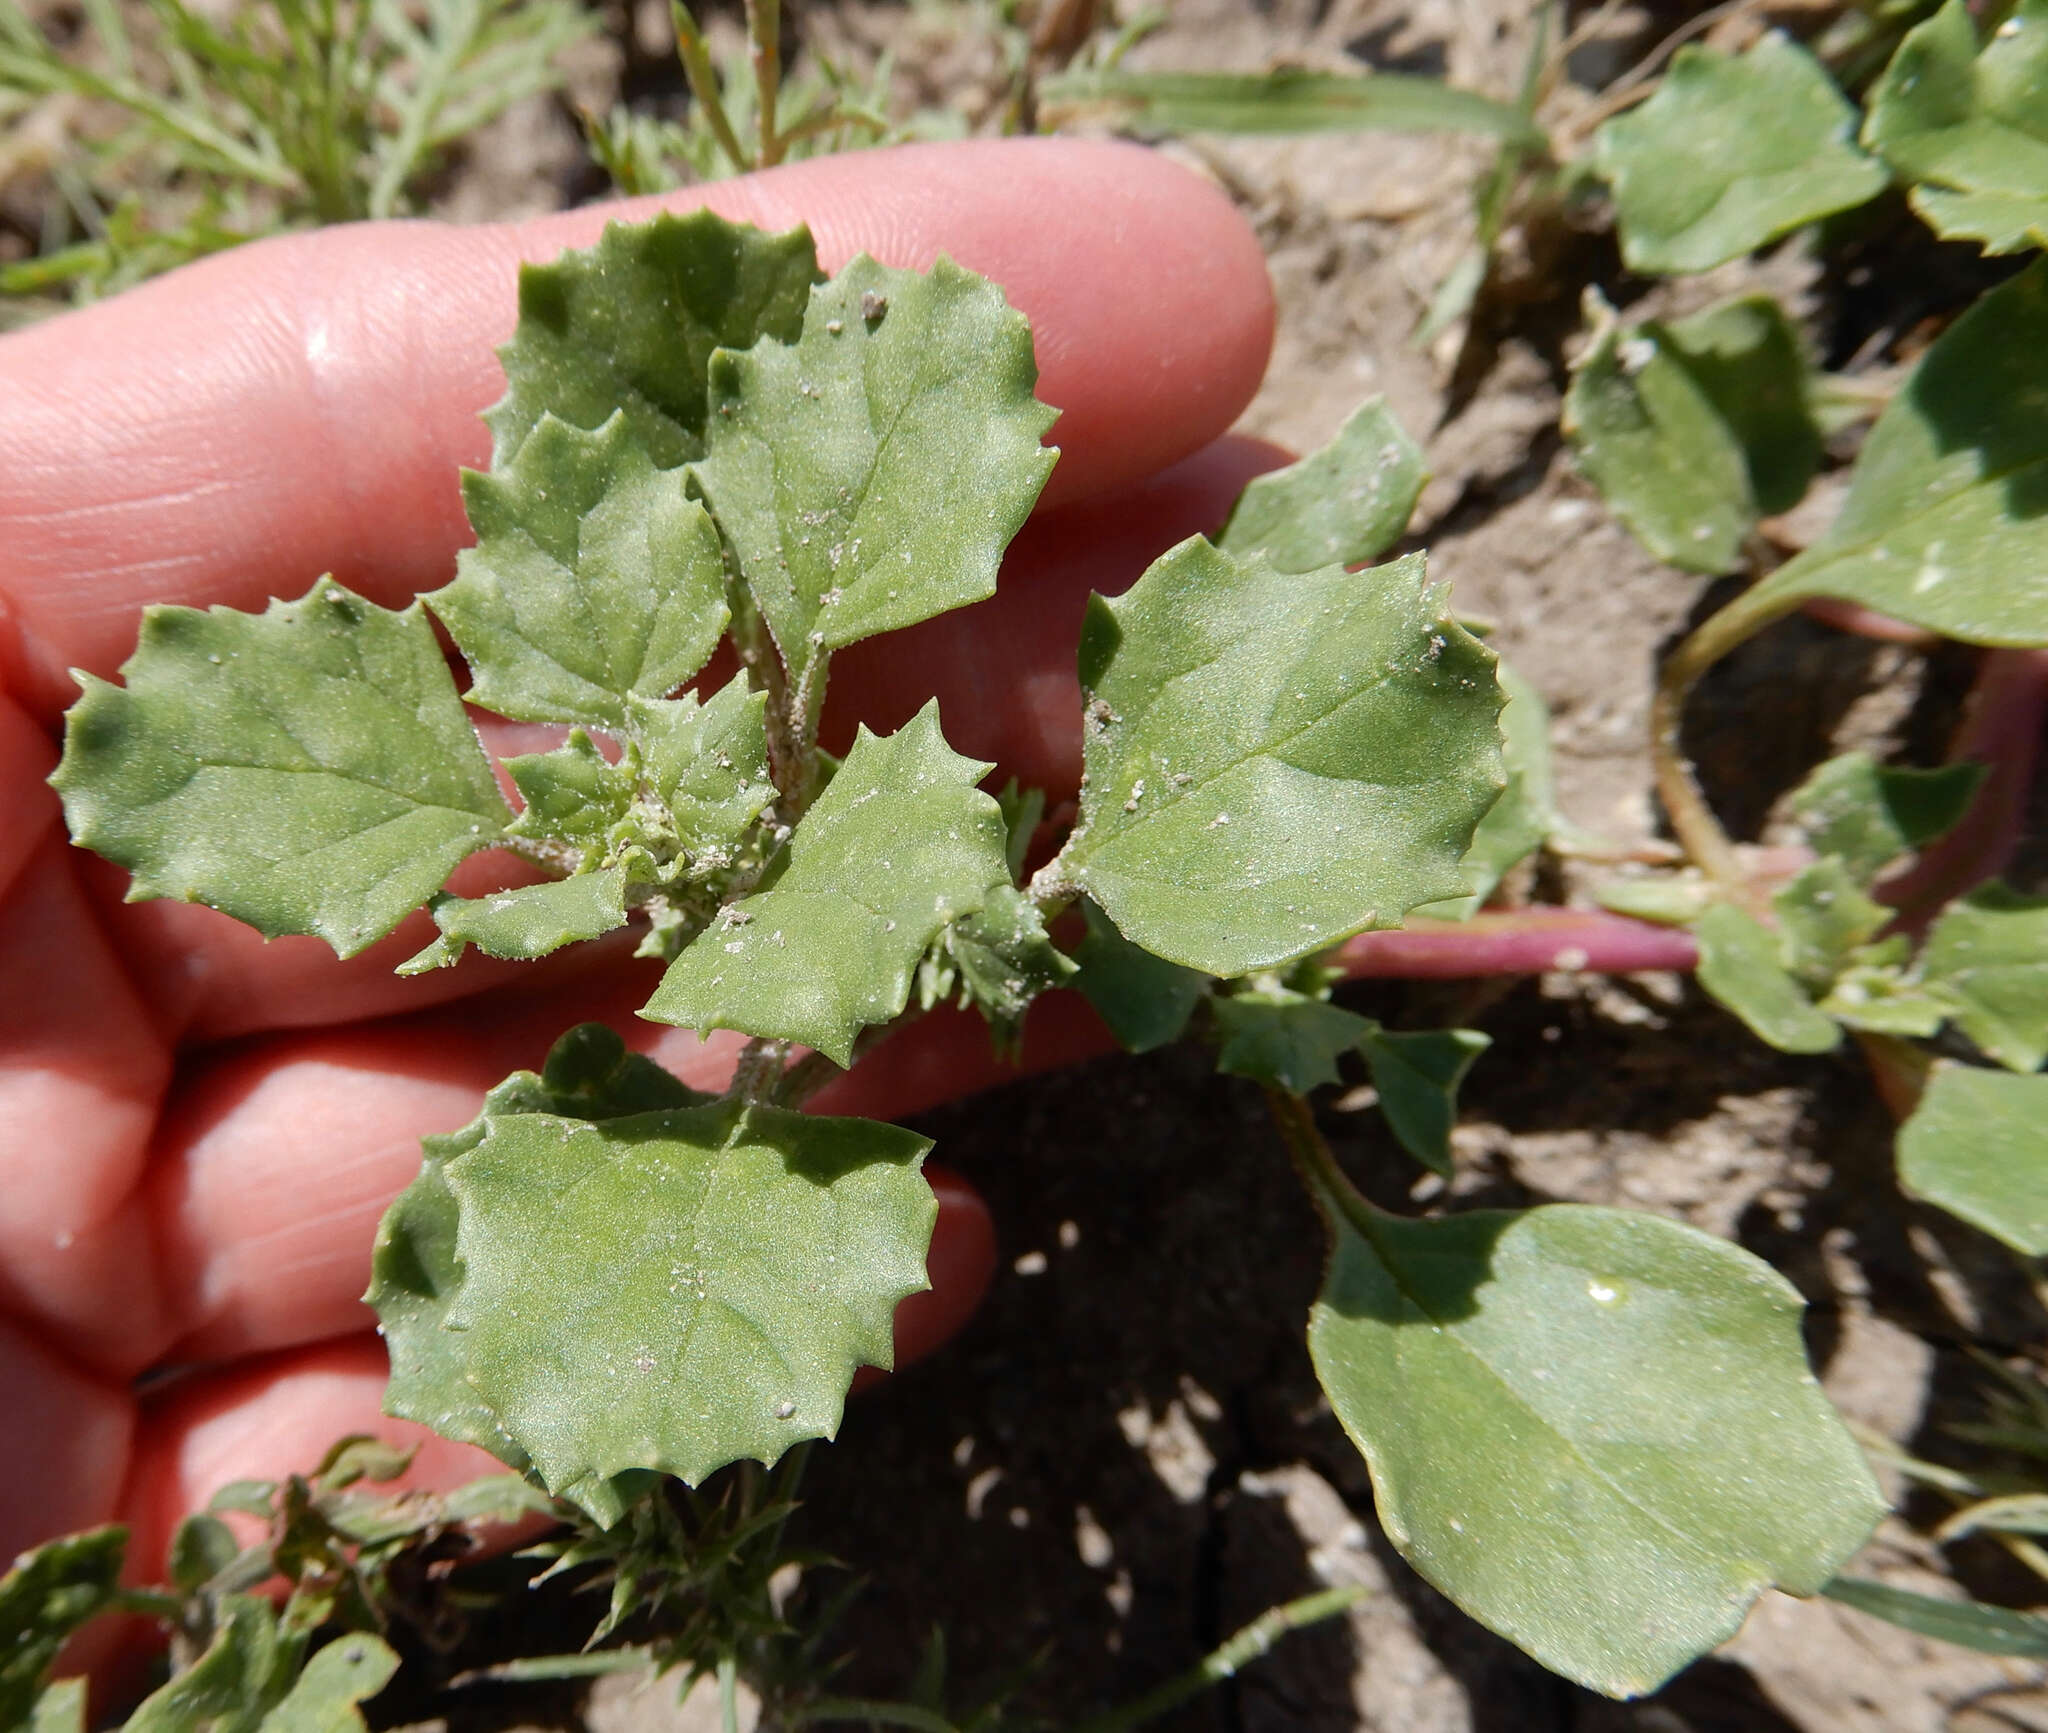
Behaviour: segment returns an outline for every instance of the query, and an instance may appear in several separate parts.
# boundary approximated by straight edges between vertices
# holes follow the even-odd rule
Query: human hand
[[[489,452],[478,414],[502,389],[491,349],[513,326],[516,263],[594,242],[605,221],[698,203],[774,230],[807,220],[828,270],[865,249],[891,265],[924,266],[941,250],[999,282],[1030,319],[1062,459],[991,600],[837,657],[827,744],[865,721],[886,733],[936,694],[954,747],[1055,792],[1072,792],[1080,765],[1073,646],[1088,590],[1120,591],[1158,551],[1217,522],[1267,450],[1220,436],[1257,387],[1271,337],[1271,300],[1257,244],[1221,196],[1156,155],[1115,145],[1029,141],[912,148],[825,159],[672,197],[488,229],[369,224],[254,245],[0,342],[0,1390],[0,1559],[46,1536],[119,1517],[137,1530],[132,1560],[153,1574],[172,1525],[227,1480],[307,1469],[337,1436],[363,1430],[422,1445],[412,1482],[451,1486],[496,1465],[379,1413],[385,1361],[360,1300],[377,1216],[417,1169],[419,1138],[471,1119],[483,1090],[583,1018],[603,1018],[693,1084],[721,1088],[737,1040],[695,1038],[633,1018],[659,970],[603,942],[532,965],[482,959],[407,980],[389,971],[427,937],[420,918],[347,963],[311,938],[271,942],[197,905],[122,903],[123,874],[68,844],[48,775],[74,666],[111,676],[132,648],[140,606],[156,601],[253,609],[326,573],[390,607],[446,581],[466,534],[456,470]],[[822,1110],[900,1117],[998,1077],[979,1021],[932,1016],[817,1098]],[[993,1261],[987,1214],[964,1183],[935,1173],[942,1208],[929,1266],[934,1288],[898,1312],[898,1363],[944,1340],[973,1307]],[[1024,1063],[1041,1067],[1100,1043],[1062,994],[1033,1018]],[[185,1371],[141,1398],[135,1385],[172,1366]]]

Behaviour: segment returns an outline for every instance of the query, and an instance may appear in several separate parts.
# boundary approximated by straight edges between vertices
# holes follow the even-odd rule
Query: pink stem
[[[1414,918],[1401,930],[1361,934],[1348,941],[1338,953],[1337,961],[1351,977],[1442,979],[1566,971],[1608,973],[1662,970],[1690,971],[1697,964],[1697,946],[1688,932],[1598,911],[1550,908],[1481,912],[1465,923]]]
[[[1973,762],[1987,765],[1987,773],[1968,812],[1954,830],[1929,847],[1911,869],[1880,887],[1879,896],[1900,911],[1900,926],[1917,930],[1948,902],[2003,870],[2022,838],[2048,704],[2048,650],[1999,649],[1986,652],[1961,725],[1949,751],[1950,763]]]

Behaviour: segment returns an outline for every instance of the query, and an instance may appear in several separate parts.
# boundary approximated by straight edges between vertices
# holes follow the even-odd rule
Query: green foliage
[[[1861,1578],[1837,1577],[1820,1590],[1830,1599],[1920,1635],[1985,1653],[2037,1660],[2048,1659],[2048,1621],[2032,1615],[1976,1602],[1944,1599]]]
[[[1787,509],[1801,498],[1820,460],[1822,440],[1810,400],[1810,370],[1800,336],[1774,300],[1760,295],[1737,298],[1672,324],[1651,320],[1626,330],[1596,301],[1594,337],[1575,369],[1563,420],[1581,465],[1631,531],[1659,558],[1689,571],[1718,573],[1736,569],[1759,516]]]
[[[800,330],[811,285],[822,279],[809,231],[801,227],[773,236],[698,211],[682,217],[663,214],[642,225],[609,224],[596,247],[519,271],[519,326],[499,354],[507,378],[506,396],[485,415],[494,437],[493,472],[510,462],[545,413],[590,431],[623,413],[636,442],[658,468],[668,469],[701,456],[707,415],[707,372],[715,349],[749,349],[761,336],[792,342]]]
[[[1856,114],[1810,53],[1774,31],[1738,58],[1697,44],[1680,48],[1655,94],[1634,111],[1607,121],[1595,137],[1594,166],[1612,187],[1625,261],[1637,272],[1703,272],[1822,217],[1868,201],[1886,185],[1885,169],[1854,146]]]
[[[152,0],[143,8],[88,6],[89,36],[61,49],[11,0],[0,0],[0,90],[95,104],[73,134],[60,175],[89,233],[67,246],[64,226],[54,225],[43,257],[0,271],[0,293],[33,293],[71,282],[87,295],[110,292],[193,258],[274,230],[417,212],[449,151],[517,102],[558,85],[557,56],[592,27],[570,0],[428,0],[413,8],[376,0],[267,0],[222,14],[175,0]],[[104,113],[121,116],[118,130],[101,123]]]
[[[1881,765],[1865,753],[1853,752],[1831,759],[1815,769],[1792,796],[1792,805],[1807,831],[1816,854],[1839,858],[1859,883],[1867,883],[1898,858],[1946,834],[1961,820],[1984,777],[1982,765],[1961,764],[1926,770]]]
[[[859,1364],[889,1365],[895,1302],[927,1285],[922,1264],[937,1205],[916,1172],[929,1140],[866,1120],[822,1119],[731,1101],[593,1122],[530,1112],[488,1119],[483,1138],[440,1168],[456,1213],[455,1259],[460,1272],[441,1323],[465,1390],[489,1408],[553,1493],[602,1513],[615,1475],[645,1467],[694,1483],[740,1455],[772,1462],[797,1440],[835,1434],[846,1388]]]
[[[893,736],[877,737],[864,730],[802,825],[768,886],[728,906],[720,920],[678,956],[643,1013],[657,1020],[699,1029],[733,1028],[764,1038],[801,1042],[848,1066],[859,1029],[888,1022],[903,1010],[925,950],[949,923],[976,914],[1008,879],[1005,829],[997,804],[973,786],[991,767],[957,756],[943,743],[935,702]]]
[[[1965,0],[1953,0],[1907,35],[1869,99],[1862,141],[1915,185],[1911,195],[1914,207],[1939,235],[1981,241],[1987,253],[1998,254],[2048,247],[2048,2],[2020,0],[1979,51],[1976,26]]]
[[[1556,807],[1550,738],[1550,712],[1538,691],[1503,661],[1496,663],[1496,676],[1507,701],[1498,719],[1507,785],[1479,823],[1459,866],[1471,890],[1468,896],[1421,905],[1415,912],[1435,918],[1469,919],[1494,892],[1506,874],[1564,826]]]
[[[442,936],[397,969],[403,975],[454,964],[470,944],[494,958],[532,961],[572,942],[593,939],[626,924],[625,869],[615,866],[580,876],[511,889],[473,900],[437,894],[428,905]]]
[[[1456,1119],[1457,1092],[1468,1069],[1491,1044],[1490,1037],[1473,1030],[1453,1029],[1410,1032],[1391,1032],[1374,1025],[1364,1035],[1359,1046],[1367,1061],[1382,1111],[1403,1148],[1438,1174],[1448,1175],[1452,1168],[1449,1136]]]
[[[1135,1054],[1154,1050],[1179,1038],[1211,984],[1208,976],[1155,956],[1125,938],[1094,903],[1084,898],[1080,905],[1086,929],[1072,956],[1079,969],[1072,985],[1086,997],[1121,1045]]]
[[[1217,1067],[1223,1074],[1249,1078],[1300,1095],[1339,1081],[1338,1059],[1357,1048],[1375,1026],[1371,1020],[1318,1000],[1300,995],[1253,991],[1216,998],[1211,1005],[1220,1038]]]
[[[703,506],[686,497],[682,472],[657,470],[621,411],[590,433],[544,414],[509,462],[464,478],[464,502],[479,541],[458,556],[458,577],[429,600],[472,668],[471,702],[518,720],[625,728],[630,698],[659,700],[699,672],[724,630],[728,615],[718,534]]]
[[[1780,938],[1754,914],[1724,902],[1709,909],[1692,927],[1700,948],[1698,983],[1767,1043],[1789,1053],[1817,1053],[1831,1050],[1840,1044],[1840,1030],[1833,1019],[1818,1010],[1788,965]]]
[[[1443,612],[1442,592],[1424,586],[1419,556],[1354,576],[1340,567],[1287,575],[1259,557],[1243,562],[1194,538],[1164,556],[1120,599],[1091,598],[1080,650],[1086,772],[1080,819],[1062,854],[1040,877],[1086,891],[1128,937],[1157,955],[1213,975],[1240,975],[1310,953],[1365,927],[1394,925],[1411,907],[1466,891],[1457,865],[1503,784],[1496,720],[1502,701],[1489,653]]]
[[[13,1728],[27,1722],[35,1709],[45,1676],[69,1636],[107,1607],[114,1597],[128,1537],[125,1527],[104,1527],[65,1538],[25,1555],[0,1579],[0,1727]]]
[[[1834,597],[1974,644],[2048,644],[2048,515],[2039,508],[2048,480],[2048,423],[2034,407],[2048,388],[2048,262],[2041,262],[1982,297],[1938,338],[1872,429],[1855,466],[1847,499],[1829,531],[1744,598],[1749,609],[1779,608],[1810,597]]]
[[[1129,72],[1113,68],[1079,70],[1040,82],[1040,101],[1051,106],[1104,111],[1132,130],[1149,134],[1215,131],[1239,134],[1287,134],[1368,130],[1471,132],[1521,140],[1535,136],[1530,120],[1519,107],[1446,86],[1441,81],[1399,74],[1334,74],[1287,67],[1260,74],[1193,72]]]
[[[1933,927],[1920,961],[1927,979],[1952,1007],[1956,1026],[1990,1058],[2015,1071],[2036,1072],[2048,1058],[2048,900],[2022,897],[1996,882],[1950,905]]]
[[[1040,994],[1068,984],[1080,966],[1052,943],[1037,905],[1018,889],[1006,884],[993,887],[980,911],[945,925],[920,964],[917,984],[919,1008],[926,1011],[954,996],[961,1008],[976,1007],[988,1021],[999,1051],[1014,1056],[1019,1049],[1025,1013]]]
[[[707,453],[694,469],[790,677],[801,683],[818,650],[832,650],[992,595],[1002,552],[1030,512],[1056,457],[1039,444],[1055,413],[1032,397],[1036,373],[1028,327],[994,286],[942,258],[929,274],[892,270],[862,256],[813,293],[796,342],[721,355],[712,365]]]
[[[1462,1607],[1563,1675],[1615,1696],[1645,1692],[1733,1632],[1764,1587],[1813,1594],[1862,1543],[1885,1505],[1805,1363],[1796,1290],[1757,1258],[1725,1242],[1650,1215],[1568,1205],[1413,1222],[1380,1214],[1325,1182],[1319,1189],[1335,1246],[1310,1326],[1310,1350],[1337,1415],[1370,1464],[1380,1520],[1405,1557]]]
[[[391,613],[324,579],[297,603],[273,602],[264,615],[158,606],[145,612],[139,649],[123,666],[124,687],[82,674],[83,694],[68,713],[65,754],[55,777],[74,839],[130,869],[132,898],[167,897],[209,904],[272,936],[288,932],[318,935],[347,957],[381,937],[436,891],[457,862],[488,843],[508,815],[422,608]]]
[[[1215,545],[1240,560],[1261,553],[1282,572],[1310,572],[1334,564],[1357,565],[1374,559],[1401,538],[1428,476],[1423,454],[1378,396],[1354,411],[1327,446],[1287,467],[1256,478],[1245,487]]]
[[[147,1696],[125,1723],[125,1733],[255,1733],[266,1725],[269,1713],[283,1703],[296,1680],[306,1647],[307,1634],[284,1627],[268,1601],[254,1594],[233,1594],[222,1599],[212,1639],[195,1663]]]
[[[1920,1102],[1901,1129],[1898,1144],[1900,1181],[1910,1192],[1942,1207],[2029,1257],[2048,1256],[2048,1078],[1944,1063],[1935,1064]]]
[[[263,1719],[260,1733],[361,1733],[366,1725],[358,1705],[378,1694],[398,1668],[398,1655],[377,1637],[360,1632],[343,1638],[315,1653],[285,1697]]]

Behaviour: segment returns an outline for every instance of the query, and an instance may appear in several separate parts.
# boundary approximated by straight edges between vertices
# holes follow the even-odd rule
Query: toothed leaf
[[[1335,1245],[1310,1325],[1311,1357],[1339,1419],[1370,1465],[1379,1520],[1408,1561],[1467,1612],[1564,1676],[1614,1697],[1642,1694],[1732,1634],[1763,1589],[1815,1593],[1863,1542],[1886,1507],[1856,1447],[1807,1368],[1797,1291],[1765,1263],[1731,1244],[1652,1215],[1568,1205],[1410,1221],[1346,1207],[1324,1195]]]
[[[622,413],[591,432],[545,416],[509,463],[464,477],[465,503],[479,542],[459,554],[457,579],[427,599],[471,664],[473,703],[520,720],[580,722],[616,730],[625,725],[630,698],[660,699],[701,669],[727,623],[723,564],[717,531],[701,503],[686,498],[682,472],[656,470]]]
[[[520,269],[518,329],[499,354],[507,379],[506,395],[484,416],[494,435],[494,467],[511,460],[546,413],[584,429],[598,429],[615,413],[623,413],[639,446],[664,470],[700,456],[706,412],[706,372],[715,348],[744,349],[764,335],[787,342],[797,334],[811,285],[821,275],[807,228],[769,235],[701,211],[682,216],[662,214],[641,225],[608,224],[596,247]]]
[[[772,1463],[791,1443],[836,1432],[845,1392],[858,1365],[891,1365],[894,1305],[927,1285],[922,1265],[937,1206],[917,1171],[929,1141],[902,1130],[861,1120],[818,1118],[732,1101],[597,1122],[533,1114],[486,1118],[482,1140],[445,1163],[442,1176],[454,1205],[460,1279],[444,1321],[465,1386],[496,1415],[552,1493],[579,1502],[626,1470],[653,1469],[696,1483],[725,1463],[745,1456]]]
[[[929,274],[889,269],[862,256],[812,293],[798,341],[713,357],[708,451],[695,470],[788,668],[799,678],[814,656],[992,595],[1002,553],[1029,513],[1056,458],[1038,443],[1056,414],[1031,396],[1037,374],[1028,326],[995,286],[941,257]]]
[[[1317,1087],[1339,1081],[1337,1061],[1375,1027],[1369,1020],[1333,1005],[1306,998],[1280,1000],[1252,993],[1216,998],[1211,1005],[1222,1040],[1217,1059],[1217,1070],[1305,1095]]]
[[[892,736],[878,737],[863,730],[823,794],[805,815],[770,886],[739,901],[676,958],[642,1015],[702,1031],[723,1027],[814,1047],[845,1067],[860,1028],[888,1022],[904,1009],[918,961],[944,925],[980,910],[994,888],[1008,883],[1002,815],[994,800],[973,786],[990,767],[953,754],[940,733],[935,703]]]
[[[74,840],[129,869],[131,900],[165,897],[208,904],[270,935],[317,935],[346,957],[379,939],[436,891],[458,861],[494,840],[509,816],[423,611],[385,611],[324,578],[299,602],[272,602],[265,614],[155,606],[145,612],[138,649],[122,667],[123,687],[81,675],[85,692],[68,713],[64,758],[55,776]]]
[[[442,937],[399,968],[402,975],[455,963],[469,944],[493,957],[512,960],[534,960],[575,941],[594,939],[625,924],[624,868],[614,867],[562,880],[509,889],[479,898],[437,897],[429,906]]]
[[[1120,599],[1091,598],[1080,649],[1086,775],[1080,820],[1062,856],[1067,877],[1096,901],[1126,937],[1158,956],[1220,977],[1247,974],[1314,951],[1369,926],[1394,926],[1415,905],[1466,893],[1459,862],[1504,783],[1497,717],[1503,701],[1488,651],[1444,614],[1442,592],[1424,587],[1419,555],[1365,572],[1282,573],[1262,558],[1240,561],[1195,537],[1164,556]]]

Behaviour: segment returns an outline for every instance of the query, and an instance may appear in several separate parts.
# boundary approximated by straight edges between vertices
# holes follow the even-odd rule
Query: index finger
[[[110,674],[134,643],[136,609],[152,600],[258,608],[269,595],[298,595],[323,571],[387,605],[447,580],[453,551],[467,540],[456,467],[485,460],[489,443],[477,416],[503,388],[491,347],[512,331],[518,262],[594,242],[606,222],[648,214],[658,202],[642,200],[477,231],[406,222],[348,227],[266,242],[201,263],[103,305],[0,341],[0,628],[0,677],[46,722],[71,696],[70,666]],[[1222,195],[1183,169],[1136,147],[1079,141],[1025,140],[910,147],[812,161],[658,200],[668,209],[698,205],[772,229],[808,222],[828,270],[864,250],[893,265],[926,266],[941,250],[997,281],[1033,322],[1042,397],[1063,412],[1051,438],[1063,449],[1048,500],[1096,495],[1188,455],[1225,429],[1254,391],[1271,341],[1272,302],[1256,240]]]

